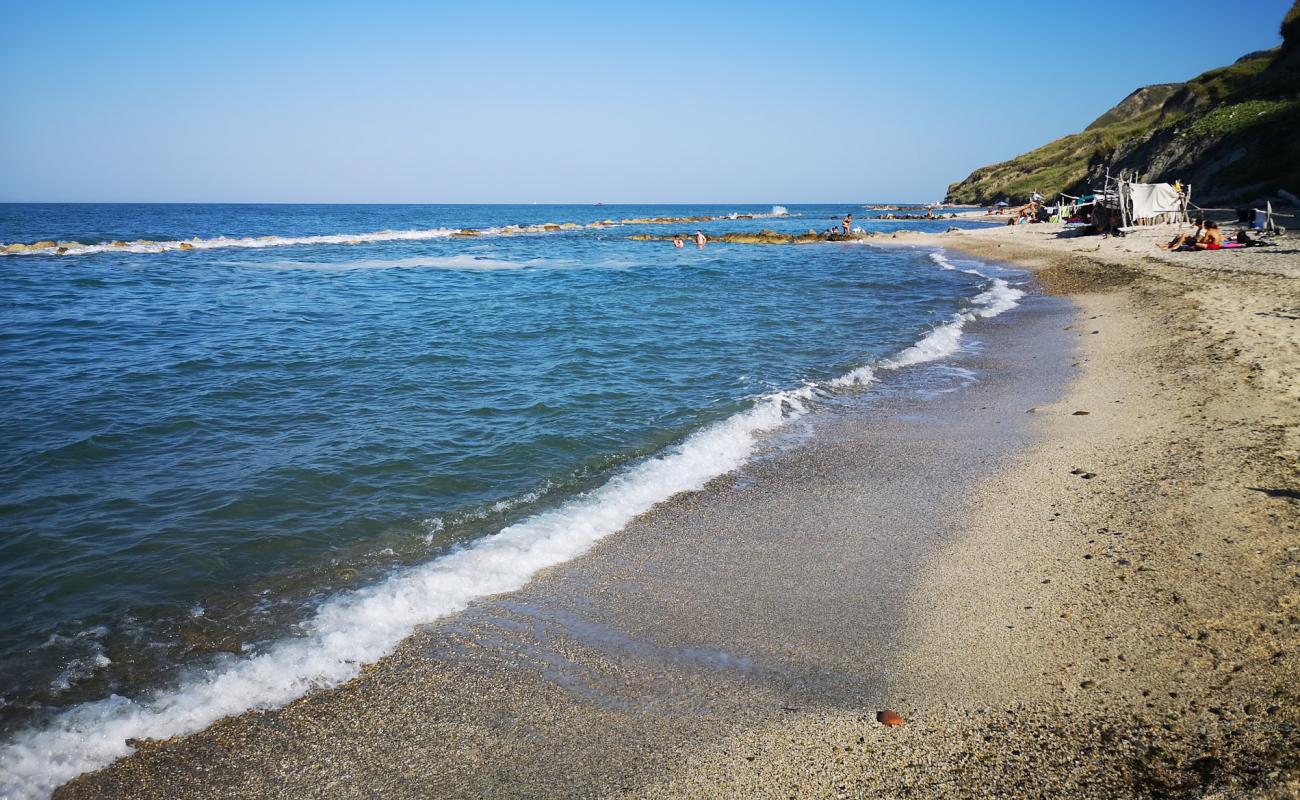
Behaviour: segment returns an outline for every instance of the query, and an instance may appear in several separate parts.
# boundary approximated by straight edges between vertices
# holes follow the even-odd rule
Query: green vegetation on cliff
[[[1181,181],[1192,185],[1195,198],[1204,201],[1275,193],[1280,187],[1300,191],[1300,48],[1300,4],[1297,0],[1282,22],[1283,45],[1275,49],[1249,54],[1231,65],[1207,72],[1183,84],[1162,84],[1138,89],[1079,133],[1069,135],[1008,161],[980,168],[948,189],[947,202],[988,204],[999,199],[1020,202],[1036,191],[1050,197],[1060,192],[1079,195],[1100,184],[1108,169],[1112,174],[1122,172],[1143,181]]]

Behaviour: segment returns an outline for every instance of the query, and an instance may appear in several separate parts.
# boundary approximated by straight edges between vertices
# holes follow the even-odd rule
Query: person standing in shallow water
[[[684,244],[682,236],[678,235],[674,237],[673,242],[674,247],[679,249],[684,247]]]
[[[697,230],[694,237],[697,247],[704,248],[708,242],[707,237],[703,234],[701,230]]]
[[[850,232],[852,223],[852,213],[847,213],[842,224],[843,235],[848,236]]]

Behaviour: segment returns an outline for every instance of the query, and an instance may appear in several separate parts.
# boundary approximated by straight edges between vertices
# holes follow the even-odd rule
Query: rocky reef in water
[[[838,233],[833,234],[821,233],[811,230],[803,234],[787,234],[768,229],[755,231],[726,232],[709,237],[710,242],[745,244],[772,245],[807,244],[823,242],[837,242],[864,241],[880,234],[870,232],[853,232],[846,235]],[[670,241],[679,237],[689,241],[692,235],[684,234],[674,235],[636,234],[627,238],[637,241]]]

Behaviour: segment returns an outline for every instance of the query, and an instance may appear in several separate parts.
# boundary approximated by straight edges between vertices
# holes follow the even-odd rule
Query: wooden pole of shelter
[[[1129,227],[1128,200],[1127,182],[1121,177],[1117,182],[1117,194],[1121,219],[1121,228]]]

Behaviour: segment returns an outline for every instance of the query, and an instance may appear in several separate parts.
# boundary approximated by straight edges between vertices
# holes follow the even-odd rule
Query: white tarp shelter
[[[1155,218],[1163,214],[1181,214],[1183,210],[1183,200],[1179,193],[1168,183],[1147,184],[1129,183],[1128,188],[1132,206],[1131,219],[1138,220]]]

